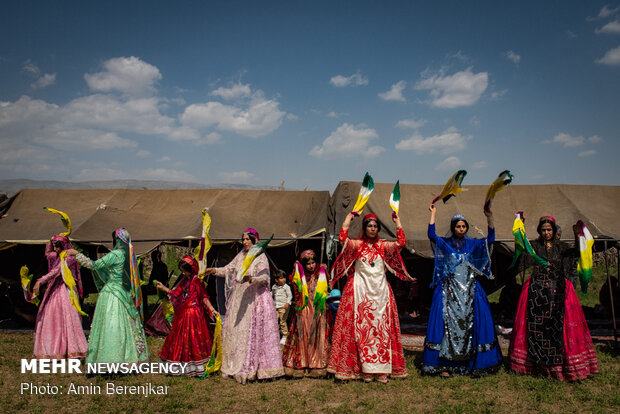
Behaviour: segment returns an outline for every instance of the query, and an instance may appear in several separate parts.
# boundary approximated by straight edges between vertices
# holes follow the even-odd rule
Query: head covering
[[[555,226],[556,221],[555,220],[552,216],[548,216],[548,215],[546,216],[542,216],[539,221],[540,222],[549,221],[553,223]]]
[[[192,269],[194,275],[198,274],[199,270],[199,266],[197,261],[192,257],[188,255],[187,255],[180,259],[181,265],[181,263],[185,263],[189,265]]]
[[[366,237],[366,228],[368,224],[370,221],[374,221],[377,223],[378,231],[378,233],[381,229],[381,224],[376,215],[372,213],[369,213],[363,217],[359,238],[363,238]],[[378,234],[377,237],[378,239]]]
[[[249,227],[245,229],[243,233],[245,234],[249,234],[253,235],[256,239],[257,241],[260,239],[259,234],[254,228]]]
[[[83,295],[83,289],[81,280],[81,276],[79,266],[76,261],[75,257],[69,255],[66,259],[68,265],[73,275],[77,285],[78,289],[79,296],[82,297]],[[55,248],[54,244],[59,241],[62,245],[62,251],[68,250],[73,248],[72,244],[68,236],[62,235],[54,235],[51,239],[51,250]],[[48,269],[52,269],[56,265],[60,259],[60,257],[56,255],[48,255],[46,254],[48,262]]]
[[[130,271],[131,293],[135,306],[139,310],[141,317],[143,316],[142,311],[142,296],[140,286],[140,280],[136,257],[130,235],[127,229],[120,227],[115,232],[116,237],[127,245],[129,249],[129,265]]]
[[[311,249],[307,249],[300,254],[300,260],[304,261],[302,260],[306,259],[315,258],[315,260],[317,256],[315,252]]]

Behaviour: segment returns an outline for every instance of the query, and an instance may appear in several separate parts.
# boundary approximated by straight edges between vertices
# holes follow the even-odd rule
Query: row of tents
[[[49,207],[66,212],[72,220],[71,239],[83,248],[101,252],[111,247],[112,231],[121,226],[129,229],[137,254],[145,255],[164,242],[195,247],[201,236],[201,209],[207,208],[212,220],[210,233],[214,246],[208,257],[210,264],[223,265],[239,248],[238,241],[245,227],[255,227],[263,239],[275,235],[268,251],[273,267],[290,271],[298,253],[309,247],[321,252],[324,261],[331,262],[335,257],[339,227],[356,202],[361,182],[342,181],[331,194],[327,191],[241,190],[237,189],[163,190],[142,189],[70,190],[24,189],[0,204],[0,258],[3,264],[0,275],[3,280],[16,279],[22,262],[43,261],[43,245],[52,236],[65,230],[57,216],[46,211],[42,207]],[[511,185],[497,195],[493,204],[497,240],[494,247],[494,271],[497,280],[486,282],[485,289],[494,290],[516,273],[508,268],[513,248],[512,225],[515,211],[524,211],[526,232],[530,238],[536,237],[538,217],[551,214],[565,230],[564,238],[572,239],[571,227],[579,218],[584,221],[597,241],[595,251],[615,246],[620,238],[620,216],[617,211],[620,200],[620,186],[552,185]],[[407,246],[402,253],[411,274],[419,278],[423,287],[430,282],[433,252],[426,235],[429,215],[428,204],[443,188],[439,185],[400,184],[400,216],[407,238]],[[448,233],[450,217],[458,213],[463,214],[470,223],[470,236],[479,237],[487,233],[486,220],[482,209],[487,187],[474,185],[445,204],[439,202],[437,217],[437,234]],[[395,240],[395,230],[388,202],[394,183],[377,183],[364,212],[377,214],[382,226],[381,237]],[[354,237],[359,233],[361,218],[353,221],[350,233]]]

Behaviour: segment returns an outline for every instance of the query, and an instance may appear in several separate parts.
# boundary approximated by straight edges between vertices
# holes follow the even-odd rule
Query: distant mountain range
[[[22,189],[115,189],[119,188],[126,189],[208,189],[223,188],[244,189],[267,190],[284,190],[284,187],[270,186],[257,186],[238,184],[226,184],[208,185],[196,183],[141,180],[121,180],[99,181],[70,182],[56,181],[43,181],[23,179],[8,179],[4,180],[0,180],[0,193],[4,193],[10,197]]]

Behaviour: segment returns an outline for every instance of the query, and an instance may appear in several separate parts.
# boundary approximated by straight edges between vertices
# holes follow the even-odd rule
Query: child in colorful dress
[[[178,372],[191,376],[202,376],[211,355],[213,340],[209,331],[205,314],[205,308],[211,319],[215,320],[219,314],[213,307],[208,298],[204,282],[197,276],[199,267],[195,259],[190,256],[184,256],[178,264],[183,278],[174,289],[170,289],[157,280],[156,287],[168,294],[170,300],[173,305],[175,313],[171,330],[159,354],[163,362],[183,362],[188,364],[184,372]]]

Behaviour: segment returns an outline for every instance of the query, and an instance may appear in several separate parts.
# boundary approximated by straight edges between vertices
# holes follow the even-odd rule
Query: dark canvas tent
[[[64,229],[58,217],[42,209],[45,206],[64,211],[71,219],[73,227],[71,239],[78,242],[110,243],[112,231],[119,227],[126,227],[135,241],[137,254],[148,251],[161,241],[197,240],[201,234],[201,208],[208,207],[212,222],[210,234],[215,242],[238,240],[243,230],[249,226],[255,227],[264,239],[274,233],[273,246],[285,244],[297,238],[309,237],[322,233],[327,226],[327,211],[330,194],[326,191],[281,191],[224,189],[186,190],[46,190],[28,189],[21,191],[5,202],[5,216],[0,222],[0,242],[22,244],[41,244]]]
[[[523,210],[526,218],[525,226],[528,237],[533,238],[537,237],[536,228],[540,215],[552,215],[564,229],[564,238],[572,238],[571,226],[580,218],[584,221],[594,236],[601,238],[608,237],[618,240],[620,236],[620,217],[616,211],[620,202],[620,186],[552,185],[512,185],[497,194],[492,207],[495,219],[496,239],[507,242],[506,246],[512,249],[512,226],[515,212]],[[430,244],[426,235],[429,217],[428,207],[432,199],[442,191],[442,185],[425,185],[401,184],[400,216],[407,238],[407,248],[424,257],[432,257]],[[473,185],[469,186],[465,185],[466,191],[449,200],[447,204],[437,201],[437,233],[443,235],[448,232],[450,219],[454,214],[460,213],[466,217],[471,227],[470,235],[477,238],[475,227],[487,234],[487,223],[482,209],[488,186]],[[334,233],[338,231],[345,217],[351,210],[356,201],[361,182],[340,182],[334,192],[330,205],[330,232]],[[395,238],[395,228],[391,218],[392,212],[388,202],[394,183],[377,183],[363,214],[372,213],[377,215],[383,226],[383,238]],[[351,226],[351,235],[358,235],[361,219],[356,219]]]

